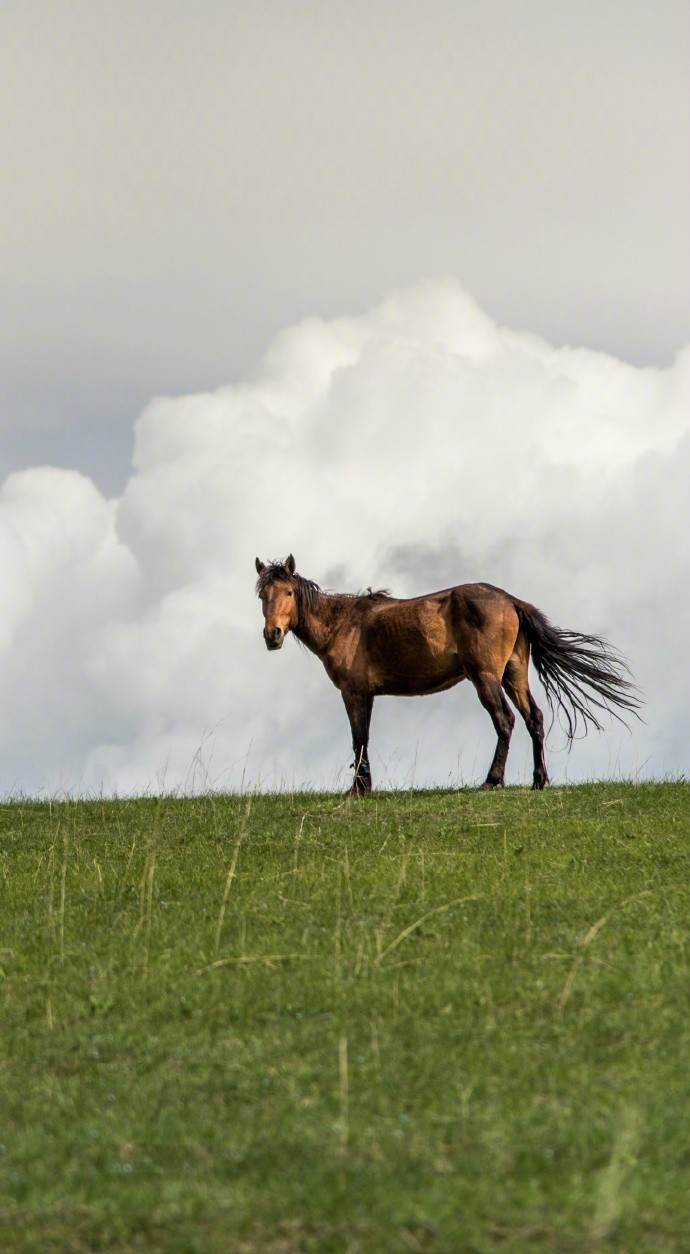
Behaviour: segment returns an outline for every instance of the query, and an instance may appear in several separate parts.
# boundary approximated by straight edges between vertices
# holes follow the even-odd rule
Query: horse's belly
[[[378,695],[429,695],[447,690],[455,685],[466,677],[465,671],[456,660],[455,664],[440,668],[427,669],[421,668],[412,673],[403,674],[392,671],[372,677],[374,681],[372,687]]]
[[[444,691],[454,686],[466,678],[465,672],[461,672],[442,682],[431,685],[423,691],[420,695],[430,695]]]
[[[424,695],[442,691],[451,687],[465,677],[465,670],[459,658],[447,617],[439,613],[436,605],[430,610],[424,613],[418,609],[403,622],[399,622],[399,616],[381,611],[369,626],[362,655],[365,660],[370,683],[370,691],[384,695]]]

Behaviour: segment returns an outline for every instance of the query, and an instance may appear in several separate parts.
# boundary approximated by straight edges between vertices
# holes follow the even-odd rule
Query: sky
[[[690,469],[690,67],[690,9],[670,0],[457,1],[278,2],[8,0],[0,7],[0,226],[3,242],[0,354],[0,557],[5,595],[0,615],[1,793],[256,786],[345,786],[350,761],[346,717],[318,662],[294,645],[271,657],[264,650],[252,561],[295,554],[302,574],[347,591],[378,583],[405,595],[484,578],[535,602],[559,625],[608,634],[628,655],[646,698],[643,723],[577,742],[569,755],[556,727],[549,742],[553,778],[668,776],[687,771],[690,722],[675,660],[684,656],[690,619],[687,486]],[[436,699],[377,702],[372,729],[372,769],[379,784],[467,783],[484,777],[494,735],[467,684]],[[529,779],[529,741],[517,730],[510,779]]]

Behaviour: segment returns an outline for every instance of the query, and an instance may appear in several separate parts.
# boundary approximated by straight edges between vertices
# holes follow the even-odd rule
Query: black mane
[[[369,586],[364,593],[336,593],[324,590],[314,581],[307,579],[296,572],[291,573],[284,561],[273,561],[264,566],[259,575],[256,584],[256,591],[258,596],[267,588],[278,582],[289,584],[295,591],[299,616],[301,617],[303,610],[315,610],[320,596],[331,596],[347,597],[353,600],[364,599],[376,601],[390,599],[392,595],[388,589],[374,590]]]
[[[301,576],[297,572],[291,573],[284,562],[274,561],[265,566],[258,576],[256,587],[257,596],[261,594],[265,589],[278,582],[288,583],[295,591],[299,615],[305,609],[314,609],[322,592],[318,584]]]

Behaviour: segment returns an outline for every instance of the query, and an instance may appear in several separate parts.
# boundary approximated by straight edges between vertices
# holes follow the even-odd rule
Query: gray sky
[[[275,332],[305,316],[361,313],[391,290],[440,274],[456,277],[494,319],[553,341],[598,348],[636,365],[666,365],[690,338],[689,8],[684,0],[455,0],[269,3],[225,0],[5,1],[0,7],[0,233],[3,261],[0,312],[0,472],[47,463],[84,470],[108,493],[120,492],[128,475],[134,419],[152,395],[209,390],[252,373]]]

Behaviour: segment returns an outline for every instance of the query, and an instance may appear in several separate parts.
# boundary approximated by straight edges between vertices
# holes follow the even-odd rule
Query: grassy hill
[[[326,1251],[687,1250],[690,1227],[690,785],[653,785],[607,784],[528,791],[380,794],[361,804],[323,795],[258,796],[39,804],[16,802],[0,807],[0,1248],[7,1250]]]

